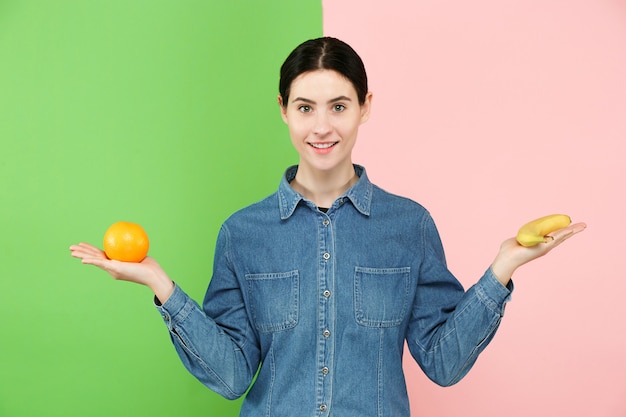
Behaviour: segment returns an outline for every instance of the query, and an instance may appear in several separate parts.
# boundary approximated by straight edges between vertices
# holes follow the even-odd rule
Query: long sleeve
[[[178,286],[160,309],[182,362],[203,384],[227,398],[237,398],[245,393],[241,415],[393,416],[409,417],[410,411],[403,369],[405,343],[428,377],[440,385],[452,385],[465,375],[498,327],[510,290],[499,283],[489,270],[467,293],[446,266],[443,249],[434,223],[425,208],[410,199],[393,195],[370,183],[362,167],[354,168],[361,179],[324,213],[288,185],[296,171],[288,168],[277,193],[231,215],[222,226],[217,240],[212,278],[202,305],[195,304]]]
[[[512,282],[505,288],[488,269],[478,282],[465,292],[447,268],[443,250],[439,236],[430,216],[426,216],[424,221],[423,234],[423,247],[426,252],[418,283],[418,287],[407,337],[408,346],[411,354],[428,377],[439,385],[448,386],[456,383],[465,376],[495,334],[503,316],[505,303],[509,301],[513,286]]]
[[[157,306],[169,330],[174,346],[186,368],[203,384],[228,399],[234,399],[243,395],[249,386],[258,367],[260,354],[256,344],[249,341],[252,336],[238,282],[229,265],[227,234],[223,230],[219,235],[216,251],[213,277],[202,308],[177,286],[169,299],[161,306]]]

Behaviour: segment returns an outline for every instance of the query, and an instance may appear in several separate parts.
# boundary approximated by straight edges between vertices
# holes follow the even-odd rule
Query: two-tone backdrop
[[[237,416],[240,403],[227,401],[206,389],[181,366],[147,288],[115,281],[69,256],[68,245],[82,241],[100,244],[105,229],[118,219],[142,223],[152,239],[151,255],[199,302],[209,282],[216,231],[230,213],[273,192],[285,167],[297,161],[276,103],[279,67],[288,52],[304,39],[329,34],[350,42],[365,60],[375,98],[372,116],[361,132],[355,155],[376,184],[423,203],[432,213],[441,231],[450,267],[467,287],[488,267],[502,240],[514,234],[521,223],[544,214],[561,211],[589,224],[587,231],[548,256],[522,268],[515,277],[516,290],[498,335],[466,378],[454,387],[442,389],[429,382],[407,355],[406,371],[414,416],[622,416],[626,411],[622,378],[626,371],[622,353],[626,347],[623,266],[626,159],[626,4],[613,0],[585,0],[440,2],[328,0],[254,2],[21,0],[0,1],[0,313],[3,325],[0,346],[0,416]]]

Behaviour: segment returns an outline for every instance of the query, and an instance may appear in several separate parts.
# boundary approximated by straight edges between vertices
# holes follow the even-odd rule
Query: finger
[[[106,259],[105,253],[100,249],[96,247],[86,243],[81,243],[77,245],[71,245],[70,248],[71,256],[78,258],[87,258],[89,257]]]
[[[558,246],[576,234],[581,232],[586,229],[586,224],[582,223],[576,223],[564,228],[558,230],[553,232],[546,236],[546,240],[544,246],[547,250],[546,249],[546,253],[551,250]]]
[[[87,257],[92,257],[95,255],[94,254],[81,248],[73,248],[75,249],[70,249],[71,253],[71,256],[77,258],[81,258],[83,259]]]
[[[72,245],[70,246],[70,250],[79,250],[89,252],[96,253],[101,251],[102,250],[90,244],[85,242],[82,242],[77,245]]]
[[[91,255],[83,249],[79,247],[70,247],[71,256],[77,258],[84,258]]]
[[[103,260],[99,258],[89,257],[79,257],[81,260],[82,264],[84,264],[93,265],[102,268],[100,269],[105,269],[103,264],[102,263]]]
[[[553,239],[559,241],[563,241],[578,233],[583,231],[586,227],[586,223],[576,223],[564,228],[558,230],[550,234]]]
[[[93,265],[102,269],[108,272],[112,269],[114,269],[114,265],[111,264],[115,261],[113,261],[99,257],[86,257],[82,258],[82,263],[85,264]]]
[[[560,230],[553,232],[552,233],[545,236],[545,243],[555,245],[564,240],[570,237],[573,233],[573,231],[569,229],[560,229]]]

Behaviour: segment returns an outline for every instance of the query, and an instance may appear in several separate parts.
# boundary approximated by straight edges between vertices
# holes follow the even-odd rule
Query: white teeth
[[[336,143],[337,142],[334,142],[330,143],[311,143],[311,147],[312,146],[318,149],[326,149],[331,147],[335,145]]]

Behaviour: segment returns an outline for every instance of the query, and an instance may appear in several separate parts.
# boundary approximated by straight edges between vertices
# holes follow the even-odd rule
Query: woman
[[[222,226],[217,241],[213,273],[202,308],[188,297],[150,257],[137,264],[108,260],[102,250],[84,243],[70,247],[73,255],[110,273],[114,278],[136,282],[150,287],[182,362],[202,383],[229,399],[244,395],[258,369],[258,376],[243,402],[241,416],[409,416],[409,406],[402,366],[405,340],[414,359],[431,379],[441,385],[453,385],[465,375],[496,332],[512,289],[511,276],[520,265],[545,254],[586,226],[580,223],[554,232],[552,241],[525,249],[513,239],[506,240],[485,274],[466,292],[448,270],[438,232],[428,212],[414,201],[387,193],[369,181],[364,168],[351,162],[359,126],[369,118],[372,100],[363,63],[352,47],[334,38],[321,38],[304,42],[293,51],[282,66],[278,100],[281,113],[299,157],[299,165],[288,168],[275,194],[232,215]]]

